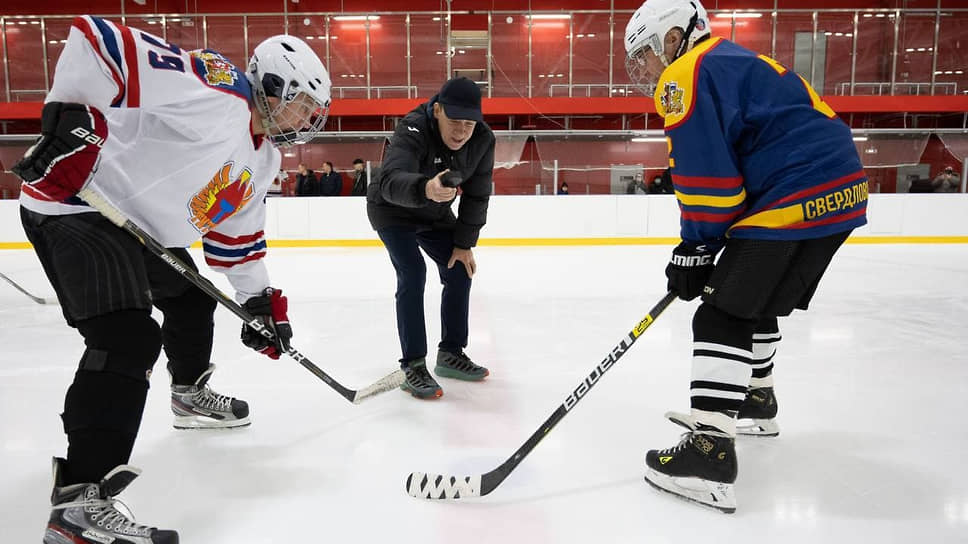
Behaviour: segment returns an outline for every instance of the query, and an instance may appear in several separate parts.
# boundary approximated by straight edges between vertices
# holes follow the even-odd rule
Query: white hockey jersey
[[[101,152],[100,164],[89,184],[166,247],[186,247],[201,238],[207,264],[228,276],[241,303],[270,285],[262,258],[265,254],[265,195],[281,164],[280,152],[268,141],[251,133],[250,86],[243,72],[213,51],[184,51],[149,33],[88,15],[74,19],[65,48],[57,63],[53,86],[46,101],[76,102],[95,106],[105,115],[109,133]],[[77,198],[55,203],[24,183],[20,203],[27,209],[50,216],[94,211]]]

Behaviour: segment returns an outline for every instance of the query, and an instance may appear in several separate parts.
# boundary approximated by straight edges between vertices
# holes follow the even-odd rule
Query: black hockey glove
[[[277,359],[289,350],[292,331],[287,313],[288,305],[287,297],[281,295],[283,291],[269,287],[265,290],[261,296],[250,298],[242,306],[259,321],[259,325],[266,328],[273,333],[274,337],[271,341],[248,324],[243,324],[241,338],[243,344],[273,359]]]
[[[680,299],[687,301],[691,300],[701,295],[704,287],[714,268],[714,253],[708,250],[706,246],[702,245],[697,246],[683,241],[674,249],[669,263],[666,268],[666,275],[668,279],[668,289],[677,293]]]
[[[26,153],[23,159],[10,168],[16,175],[39,192],[56,201],[61,201],[75,195],[85,184],[97,167],[100,152],[108,133],[107,123],[101,112],[92,106],[74,103],[50,102],[43,107],[41,121],[41,137]]]

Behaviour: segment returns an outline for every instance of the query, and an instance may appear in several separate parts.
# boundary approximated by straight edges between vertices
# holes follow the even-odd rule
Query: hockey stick
[[[57,298],[50,299],[34,296],[8,277],[1,273],[0,274],[0,278],[1,278],[10,284],[16,289],[37,303],[40,304],[59,305]]]
[[[247,325],[271,341],[275,335],[255,317],[217,288],[207,279],[181,261],[156,240],[128,218],[119,210],[100,195],[89,188],[84,188],[77,195],[105,216],[110,221],[136,237],[147,249],[160,258],[189,281],[243,320]],[[290,345],[287,354],[352,403],[357,404],[371,396],[398,388],[405,380],[405,374],[399,369],[363,389],[355,390],[345,387],[316,366],[304,355]]]
[[[643,333],[677,296],[675,292],[668,292],[648,313],[568,396],[565,400],[513,455],[497,468],[482,475],[459,477],[436,474],[413,472],[407,477],[406,488],[409,495],[416,498],[433,499],[455,499],[484,496],[493,491],[538,444],[567,414],[617,361],[622,357]]]

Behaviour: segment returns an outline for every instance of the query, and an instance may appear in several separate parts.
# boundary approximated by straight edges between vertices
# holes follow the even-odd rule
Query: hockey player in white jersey
[[[140,472],[127,465],[140,424],[152,368],[163,346],[172,376],[172,405],[178,427],[228,427],[248,424],[248,406],[242,401],[213,392],[208,385],[215,302],[148,252],[132,237],[109,222],[75,195],[83,187],[92,187],[189,264],[188,246],[201,238],[207,265],[227,275],[239,302],[275,332],[272,343],[243,325],[242,343],[274,359],[287,349],[292,334],[287,315],[287,298],[271,286],[264,263],[265,195],[282,162],[277,147],[307,142],[322,129],[328,112],[331,85],[327,71],[314,52],[301,39],[277,35],[259,44],[244,72],[214,51],[185,51],[146,32],[89,16],[75,18],[41,116],[42,136],[12,170],[24,180],[20,210],[24,228],[60,300],[67,323],[81,333],[87,346],[66,397],[62,420],[69,441],[66,458],[55,458],[52,509],[44,543],[177,544],[178,533],[136,523],[113,507],[116,497]],[[165,314],[161,328],[150,316],[152,304]]]

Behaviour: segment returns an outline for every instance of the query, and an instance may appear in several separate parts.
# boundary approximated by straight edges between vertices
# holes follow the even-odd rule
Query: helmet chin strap
[[[690,19],[689,24],[684,33],[681,41],[674,56],[670,61],[674,61],[683,55],[688,49],[688,43],[692,32],[695,28],[698,18],[698,11]],[[663,53],[662,58],[664,63],[668,66],[666,62],[666,55]]]

